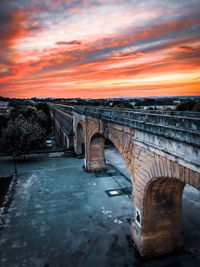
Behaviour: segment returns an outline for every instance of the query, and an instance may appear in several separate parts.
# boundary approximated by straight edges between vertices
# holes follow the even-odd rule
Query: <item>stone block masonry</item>
[[[182,249],[181,222],[182,200],[182,194],[185,184],[189,184],[200,190],[200,114],[196,113],[180,112],[153,112],[129,111],[121,109],[86,107],[75,106],[71,107],[60,105],[49,104],[52,116],[58,125],[64,125],[64,121],[69,117],[68,122],[67,129],[73,129],[73,142],[76,153],[85,155],[85,168],[88,172],[99,171],[106,168],[104,156],[104,149],[105,139],[108,138],[115,146],[121,154],[131,175],[133,186],[133,193],[135,214],[131,226],[132,237],[142,257],[152,257],[176,251]]]

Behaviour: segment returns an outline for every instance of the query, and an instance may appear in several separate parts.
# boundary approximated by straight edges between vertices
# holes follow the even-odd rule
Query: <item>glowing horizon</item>
[[[128,0],[47,0],[43,3],[38,0],[25,0],[11,1],[1,0],[0,7],[0,53],[0,96],[25,98],[32,97],[75,97],[90,98],[123,97],[171,96],[186,95],[200,95],[200,20],[199,16],[200,4],[198,0],[191,2],[184,0],[180,2],[170,0],[162,1],[148,0],[144,1]]]

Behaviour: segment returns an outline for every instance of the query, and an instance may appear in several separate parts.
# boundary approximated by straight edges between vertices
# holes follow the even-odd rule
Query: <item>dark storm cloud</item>
[[[81,43],[81,41],[74,40],[72,41],[66,42],[64,41],[56,42],[56,45],[80,45]]]

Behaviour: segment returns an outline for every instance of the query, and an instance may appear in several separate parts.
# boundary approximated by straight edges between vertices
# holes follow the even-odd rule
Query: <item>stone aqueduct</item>
[[[85,153],[85,169],[89,172],[98,171],[106,168],[104,157],[104,146],[105,138],[109,138],[122,155],[131,175],[133,187],[134,210],[135,214],[131,224],[132,237],[141,256],[150,257],[169,253],[178,250],[182,248],[181,224],[182,202],[182,195],[185,184],[188,184],[200,190],[200,114],[196,113],[182,112],[163,112],[131,111],[118,109],[90,107],[66,106],[49,104],[51,115],[55,122],[56,130],[62,141],[63,146],[68,149],[74,149],[77,155]]]

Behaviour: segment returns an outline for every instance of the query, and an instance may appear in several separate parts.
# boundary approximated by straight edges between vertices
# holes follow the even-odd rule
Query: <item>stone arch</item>
[[[142,256],[151,257],[168,253],[181,249],[182,245],[181,226],[182,204],[182,197],[185,184],[189,184],[198,189],[200,186],[200,174],[193,171],[165,157],[138,146],[136,144],[135,149],[136,155],[134,165],[134,174],[135,180],[134,187],[134,205],[135,215],[134,222],[132,225],[132,233],[133,239],[136,244],[139,251]]]
[[[103,170],[106,168],[105,159],[104,149],[105,147],[105,140],[110,140],[114,147],[116,147],[119,152],[121,155],[125,163],[130,175],[131,175],[130,161],[128,156],[127,155],[125,150],[124,150],[122,145],[116,135],[109,135],[105,136],[99,132],[95,132],[90,138],[89,140],[88,155],[86,169],[90,172]]]
[[[85,153],[85,134],[82,124],[79,122],[77,126],[77,138],[76,151],[77,155],[84,155]]]
[[[135,182],[134,190],[135,200],[135,205],[142,210],[144,204],[142,195],[144,196],[147,184],[153,180],[161,177],[166,178],[173,179],[177,179],[181,181],[185,184],[189,184],[199,190],[200,190],[200,174],[169,159],[163,156],[159,155],[144,148],[139,146],[135,145],[135,155],[134,166],[133,164],[134,169],[133,173]]]
[[[144,197],[144,205],[143,212],[142,216],[136,208],[135,220],[136,224],[140,227],[142,226],[142,243],[139,248],[141,251],[143,256],[148,255],[154,256],[169,253],[173,251],[180,250],[182,247],[181,224],[182,204],[182,196],[185,183],[177,179],[165,178],[161,177],[161,178],[152,179],[147,185],[145,190]]]

